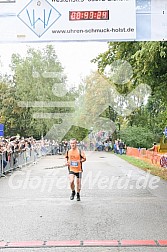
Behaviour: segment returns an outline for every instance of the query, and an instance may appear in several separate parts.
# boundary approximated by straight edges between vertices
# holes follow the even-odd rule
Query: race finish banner
[[[33,42],[66,41],[156,41],[167,40],[167,0],[25,0],[0,0],[0,31],[1,35],[0,40],[1,43],[14,42]]]
[[[1,34],[5,34],[0,38],[5,41],[8,40],[20,42],[27,41],[68,41],[91,40],[118,40],[123,39],[134,40],[136,37],[136,7],[135,0],[67,0],[41,0],[21,1],[1,1],[0,11],[4,17],[4,23]]]

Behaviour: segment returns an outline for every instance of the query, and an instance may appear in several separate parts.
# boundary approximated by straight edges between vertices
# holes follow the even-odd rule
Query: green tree
[[[124,117],[128,125],[142,127],[144,130],[145,125],[154,135],[156,139],[160,137],[160,133],[162,135],[163,130],[166,125],[167,121],[166,112],[167,114],[167,97],[166,93],[167,87],[167,67],[166,63],[167,53],[167,42],[108,42],[108,49],[106,52],[99,55],[94,59],[92,61],[98,64],[99,71],[103,73],[106,67],[106,66],[110,66],[117,60],[124,60],[128,62],[131,66],[133,70],[133,78],[128,82],[123,85],[116,83],[115,84],[117,90],[120,94],[124,94],[126,95],[139,85],[139,84],[144,83],[150,86],[152,91],[151,96],[148,98],[147,105],[145,100],[145,103],[140,107],[139,107],[128,116]],[[120,71],[120,75],[123,73]]]
[[[62,113],[64,108],[62,108],[51,106],[46,106],[51,102],[69,100],[69,94],[66,85],[66,77],[62,66],[58,59],[55,51],[52,45],[48,45],[42,50],[36,50],[33,48],[29,48],[25,57],[15,54],[12,55],[11,64],[11,69],[13,73],[13,80],[9,82],[6,82],[5,86],[6,90],[3,94],[2,112],[6,119],[5,122],[6,134],[9,135],[19,133],[20,135],[27,136],[34,135],[36,138],[46,134],[47,131],[51,128],[54,123],[60,123],[59,119],[49,118],[37,118],[37,113],[43,114],[41,113],[51,114],[59,112]],[[63,88],[66,95],[62,97],[60,90],[54,90],[54,87],[59,87]],[[41,106],[34,106],[35,102],[41,102]]]

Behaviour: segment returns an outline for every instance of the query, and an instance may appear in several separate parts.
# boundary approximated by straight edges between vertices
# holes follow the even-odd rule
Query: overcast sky
[[[102,53],[106,51],[108,47],[106,42],[63,42],[65,43],[56,42],[55,44],[54,42],[55,50],[59,60],[64,68],[68,78],[68,85],[74,86],[78,85],[82,78],[83,78],[87,75],[93,70],[97,70],[97,65],[90,62],[93,58],[97,57],[99,53]],[[22,56],[25,56],[27,45],[36,48],[42,48],[47,45],[43,43],[39,44],[35,43],[34,44],[0,44],[0,50],[1,62],[3,66],[1,68],[1,72],[9,72],[8,64],[9,65],[12,53],[18,53]]]

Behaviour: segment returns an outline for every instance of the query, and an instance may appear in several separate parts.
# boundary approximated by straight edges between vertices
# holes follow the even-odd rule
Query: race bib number
[[[78,162],[71,161],[70,164],[70,165],[74,167],[78,167]]]

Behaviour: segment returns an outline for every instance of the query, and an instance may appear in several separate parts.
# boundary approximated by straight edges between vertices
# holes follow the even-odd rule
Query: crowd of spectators
[[[37,140],[32,137],[25,138],[18,136],[14,136],[9,138],[0,138],[0,155],[1,159],[0,166],[4,168],[6,167],[8,163],[12,163],[12,165],[16,167],[18,162],[18,158],[22,154],[24,154],[24,159],[28,160],[28,158],[32,157],[33,152],[33,159],[36,160],[38,156],[51,155],[60,155],[65,154],[66,151],[70,149],[69,141],[65,140],[60,142],[53,140],[49,140],[45,139]],[[122,154],[126,153],[126,147],[125,143],[120,140],[116,140],[113,144],[111,137],[105,134],[105,132],[99,132],[95,134],[91,134],[91,136],[88,140],[82,141],[77,141],[77,145],[79,149],[86,151],[112,151],[117,154]]]
[[[28,151],[35,150],[37,150],[41,144],[42,143],[38,143],[33,137],[27,138],[16,136],[12,136],[14,137],[6,138],[1,138],[0,141],[0,149],[1,159],[3,164],[3,168],[5,168],[7,164],[7,163],[11,161],[11,158],[13,161],[13,165],[14,163],[14,166],[17,161],[18,154],[21,153]]]
[[[121,155],[126,153],[126,145],[121,139],[113,140],[109,132],[101,131],[98,132],[93,134],[91,132],[90,150],[100,151],[104,151],[109,152],[107,151],[112,151],[116,154],[120,154]]]
[[[12,163],[13,166],[16,166],[18,162],[19,157],[23,157],[26,161],[31,157],[33,152],[33,158],[30,158],[36,160],[38,156],[51,155],[60,155],[65,154],[65,153],[70,147],[69,141],[64,140],[64,141],[59,142],[54,140],[49,140],[45,139],[37,140],[32,137],[27,138],[16,136],[12,136],[14,137],[6,138],[1,138],[0,141],[0,157],[1,159],[0,166],[1,168],[3,164],[3,170],[7,165],[8,163]],[[88,146],[82,141],[81,142],[77,142],[78,147],[83,150],[87,150]]]

